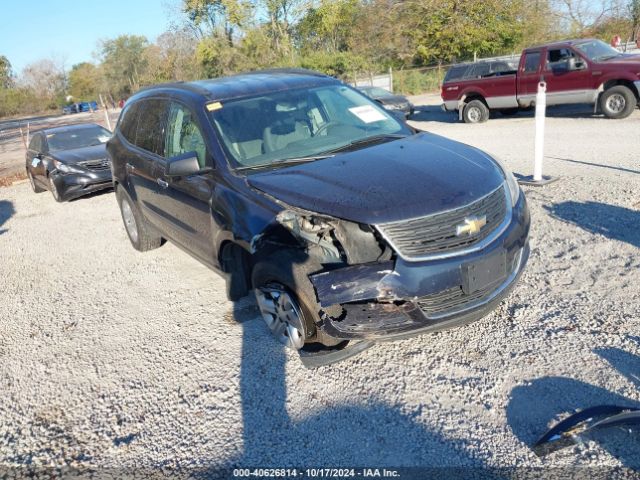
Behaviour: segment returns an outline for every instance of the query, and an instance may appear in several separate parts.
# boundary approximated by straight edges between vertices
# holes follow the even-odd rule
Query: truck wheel
[[[487,121],[490,113],[488,107],[480,100],[473,100],[466,104],[463,110],[463,119],[465,123],[482,123]]]
[[[609,118],[618,119],[626,118],[634,111],[637,101],[632,91],[627,87],[623,85],[618,85],[608,89],[600,96],[600,107],[605,116]]]
[[[162,246],[162,237],[155,232],[144,217],[135,203],[131,199],[121,186],[117,186],[116,195],[126,231],[134,248],[139,251],[148,251]]]
[[[283,251],[271,255],[264,260],[257,263],[252,272],[252,283],[259,308],[263,318],[274,336],[279,342],[290,348],[300,350],[308,339],[315,336],[315,324],[320,320],[318,314],[320,307],[315,298],[315,293],[312,285],[307,275],[318,270],[322,267],[310,261],[304,254],[290,251]]]

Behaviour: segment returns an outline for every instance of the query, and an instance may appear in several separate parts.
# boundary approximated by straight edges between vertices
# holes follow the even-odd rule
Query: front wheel
[[[622,84],[608,89],[600,96],[600,108],[606,117],[614,119],[620,119],[628,117],[633,111],[637,103],[636,97],[630,89]]]
[[[56,202],[62,202],[62,197],[61,197],[58,189],[51,175],[49,175],[48,178],[49,189],[52,194],[53,197]]]
[[[480,100],[472,100],[464,106],[463,113],[463,119],[465,123],[482,123],[487,121],[489,117],[490,112],[488,108],[485,103]]]

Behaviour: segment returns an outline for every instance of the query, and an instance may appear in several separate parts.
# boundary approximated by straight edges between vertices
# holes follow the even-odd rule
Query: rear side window
[[[205,166],[206,152],[206,148],[204,138],[195,118],[191,111],[183,105],[173,102],[171,102],[169,110],[165,146],[166,157],[171,158],[185,153],[194,152],[197,154],[199,164],[201,168]]]
[[[485,77],[489,75],[489,64],[485,63],[477,63],[473,68],[472,78],[481,78]]]
[[[137,126],[137,118],[139,111],[139,103],[135,103],[127,106],[121,116],[117,127],[121,134],[131,143],[135,143],[135,137]]]
[[[541,52],[529,52],[525,54],[524,73],[533,73],[537,72],[540,62]]]
[[[462,80],[464,77],[468,69],[469,65],[462,65],[458,66],[455,66],[449,69],[446,74],[444,79],[444,83]]]
[[[134,144],[139,147],[145,150],[164,157],[164,133],[166,121],[166,108],[167,102],[163,100],[152,99],[140,102],[140,111],[138,115],[137,125]]]
[[[42,152],[42,137],[39,133],[38,135],[34,135],[31,140],[29,145],[29,149],[36,152]]]

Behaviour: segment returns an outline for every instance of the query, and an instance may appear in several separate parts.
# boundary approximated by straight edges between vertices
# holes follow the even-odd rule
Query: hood
[[[376,100],[380,101],[383,104],[392,104],[394,105],[405,104],[409,103],[409,100],[405,97],[397,95],[392,95],[394,96],[389,96],[381,97]]]
[[[631,64],[636,64],[640,67],[640,54],[622,54],[622,55],[600,62],[609,65],[618,65],[627,67]]]
[[[75,163],[87,160],[103,159],[106,158],[106,143],[98,145],[74,149],[51,152],[51,156],[56,159],[66,163]]]
[[[422,133],[416,135],[352,152],[338,154],[331,158],[251,175],[246,178],[250,185],[292,206],[331,216],[365,224],[383,223],[423,216],[463,206],[489,193],[505,181],[498,165],[478,149],[436,135]]]

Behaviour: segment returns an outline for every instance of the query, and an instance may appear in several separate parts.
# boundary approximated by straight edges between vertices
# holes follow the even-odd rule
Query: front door
[[[588,103],[593,100],[594,92],[589,87],[591,72],[587,61],[570,48],[565,47],[561,48],[551,48],[547,50],[544,72],[544,77],[547,84],[547,103],[550,105],[584,103]],[[570,68],[571,62],[574,62],[574,69]]]
[[[165,175],[165,166],[158,164],[157,182],[160,187],[157,198],[157,205],[165,223],[164,230],[171,232],[172,239],[207,264],[214,265],[218,262],[214,257],[212,235],[212,219],[210,204],[213,188],[213,177],[211,173],[205,173],[178,177]],[[196,117],[190,109],[184,105],[172,101],[169,106],[166,132],[164,142],[164,150],[167,161],[175,157],[190,153],[196,155],[201,168],[212,167],[202,132]]]

